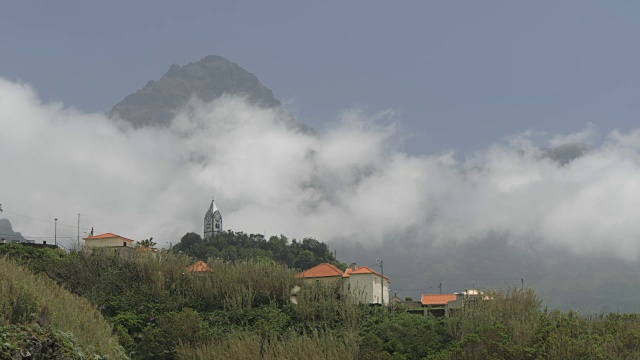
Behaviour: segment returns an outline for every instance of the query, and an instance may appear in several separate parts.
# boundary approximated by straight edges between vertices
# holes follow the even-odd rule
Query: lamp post
[[[59,219],[55,218],[54,219],[54,244],[57,248],[57,220]]]

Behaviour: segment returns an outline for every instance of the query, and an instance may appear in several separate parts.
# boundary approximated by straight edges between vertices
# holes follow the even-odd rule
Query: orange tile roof
[[[301,278],[307,278],[330,277],[337,277],[339,276],[344,277],[348,277],[348,275],[334,265],[327,263],[322,263],[318,265],[296,275],[296,277]]]
[[[134,240],[126,238],[122,236],[116,234],[110,233],[99,234],[101,235],[90,236],[82,239],[85,240],[90,240],[108,238],[112,238],[117,237],[122,239],[126,241],[129,241],[134,242]]]
[[[189,272],[212,272],[212,269],[203,261],[199,261],[194,264],[188,267],[187,270]]]
[[[423,294],[421,300],[422,304],[425,305],[446,305],[448,302],[456,300],[456,295],[454,294]]]
[[[360,266],[362,267],[357,267],[355,271],[350,268],[347,269],[347,274],[351,275],[358,274],[375,274],[379,276],[383,276],[380,273],[374,270],[367,266]],[[391,282],[390,281],[389,277],[385,276],[383,277]]]

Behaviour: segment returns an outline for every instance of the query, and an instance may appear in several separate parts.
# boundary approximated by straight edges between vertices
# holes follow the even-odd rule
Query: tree
[[[157,243],[153,242],[153,237],[150,237],[150,238],[140,241],[136,246],[143,248],[153,248],[156,244]]]
[[[189,232],[184,235],[181,239],[179,243],[174,246],[171,250],[174,253],[184,253],[191,256],[194,256],[194,251],[196,251],[196,245],[204,243],[202,238],[198,233]]]

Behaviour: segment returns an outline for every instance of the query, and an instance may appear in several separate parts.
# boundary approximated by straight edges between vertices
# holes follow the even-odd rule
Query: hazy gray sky
[[[185,64],[211,54],[224,56],[256,74],[303,121],[317,128],[346,108],[360,107],[372,113],[394,108],[404,132],[411,135],[404,148],[415,155],[453,149],[465,153],[488,146],[506,136],[526,130],[544,131],[553,134],[580,131],[590,121],[605,134],[616,127],[624,131],[635,127],[640,114],[638,101],[640,49],[636,44],[640,29],[638,1],[520,2],[505,1],[413,2],[404,4],[368,1],[350,2],[174,2],[151,1],[69,2],[5,2],[0,13],[0,77],[30,83],[43,100],[58,100],[87,112],[103,112],[151,79],[158,79],[172,63]]]
[[[186,231],[202,232],[202,216],[214,194],[223,214],[225,228],[239,231],[316,238],[326,242],[351,241],[378,244],[388,241],[420,241],[427,246],[448,243],[466,243],[500,235],[512,242],[559,246],[580,255],[606,254],[629,260],[639,259],[640,131],[637,126],[638,49],[634,42],[638,27],[634,5],[615,7],[581,1],[579,7],[549,3],[483,2],[392,5],[370,3],[290,4],[131,3],[90,4],[85,3],[5,5],[0,13],[0,167],[0,199],[15,229],[34,239],[51,236],[52,218],[60,218],[61,234],[71,241],[77,234],[77,213],[83,213],[83,231],[94,225],[97,233],[112,231],[138,240],[153,236],[160,243],[176,242]],[[255,108],[237,98],[223,98],[209,105],[194,101],[166,128],[131,129],[100,114],[151,79],[158,79],[172,63],[185,64],[211,54],[222,55],[252,71],[303,121],[319,129],[317,136],[298,133],[282,125],[282,112]],[[591,150],[567,165],[551,160],[545,149],[577,142],[591,143]]]

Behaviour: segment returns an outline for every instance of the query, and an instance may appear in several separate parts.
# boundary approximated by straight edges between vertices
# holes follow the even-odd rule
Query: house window
[[[123,242],[123,246],[126,247],[127,246],[126,242]]]

